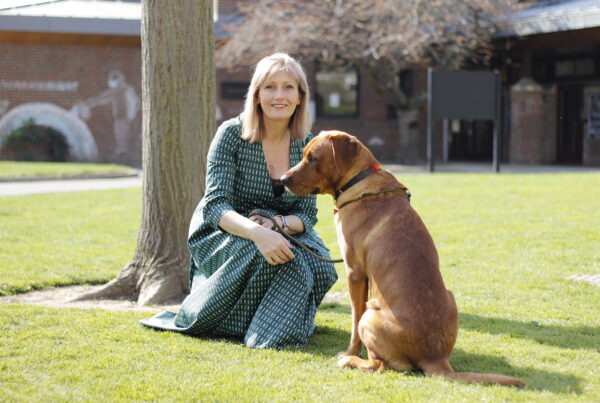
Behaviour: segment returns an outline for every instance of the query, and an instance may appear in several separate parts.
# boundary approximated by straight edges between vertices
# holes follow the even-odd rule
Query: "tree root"
[[[187,276],[187,270],[180,269],[175,272],[165,270],[160,264],[154,264],[147,267],[134,259],[121,272],[118,277],[112,280],[99,289],[84,294],[75,298],[72,302],[103,299],[108,300],[123,300],[136,301],[138,305],[170,305],[180,303],[189,292]]]

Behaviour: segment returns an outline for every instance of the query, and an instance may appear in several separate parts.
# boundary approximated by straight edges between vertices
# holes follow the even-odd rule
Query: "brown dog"
[[[501,375],[465,373],[455,372],[450,365],[449,360],[456,339],[458,326],[456,305],[452,293],[445,287],[439,268],[438,255],[431,236],[419,216],[411,207],[407,190],[390,172],[380,169],[378,162],[370,151],[354,137],[342,132],[322,132],[306,146],[302,161],[286,173],[281,179],[288,190],[296,195],[317,194],[329,194],[334,197],[338,211],[335,218],[339,243],[346,267],[353,322],[352,333],[348,349],[339,355],[338,366],[347,366],[373,371],[389,368],[405,371],[421,370],[428,375],[437,375],[461,381],[519,386],[524,384],[521,380]],[[359,358],[362,340],[368,351],[368,360]],[[369,291],[372,298],[367,302]]]

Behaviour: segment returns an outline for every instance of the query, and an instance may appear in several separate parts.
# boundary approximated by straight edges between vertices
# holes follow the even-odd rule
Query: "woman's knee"
[[[319,265],[313,269],[313,273],[315,278],[315,282],[319,282],[323,284],[323,286],[329,288],[334,285],[338,278],[337,273],[333,264],[328,264],[324,265]]]

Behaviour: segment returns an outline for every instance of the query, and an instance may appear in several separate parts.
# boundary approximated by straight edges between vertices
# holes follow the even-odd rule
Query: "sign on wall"
[[[588,92],[588,100],[587,133],[588,137],[593,140],[600,140],[600,91]]]

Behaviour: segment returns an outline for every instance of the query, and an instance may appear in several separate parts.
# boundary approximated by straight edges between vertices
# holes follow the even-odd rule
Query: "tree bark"
[[[143,167],[144,173],[142,214],[134,256],[116,278],[97,291],[84,295],[79,299],[113,298],[137,300],[140,305],[179,302],[189,291],[188,281],[189,255],[187,247],[188,228],[191,216],[204,191],[206,156],[214,130],[214,114],[215,80],[212,0],[191,1],[183,0],[144,0],[142,6],[142,49]]]

